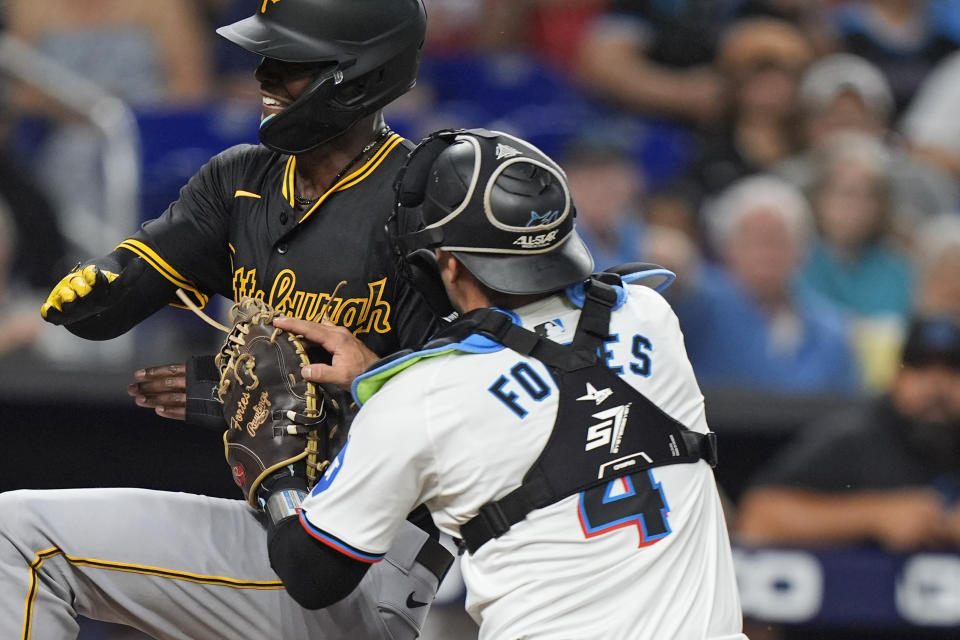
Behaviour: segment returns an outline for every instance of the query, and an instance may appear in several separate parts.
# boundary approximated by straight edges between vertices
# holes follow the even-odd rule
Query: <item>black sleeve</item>
[[[67,325],[68,330],[81,337],[93,340],[104,340],[119,336],[167,304],[180,304],[174,292],[180,287],[202,308],[212,293],[229,294],[231,277],[228,237],[231,198],[226,195],[246,167],[250,145],[240,145],[215,156],[200,169],[181,190],[179,197],[159,218],[145,222],[137,233],[123,241],[112,254],[90,262],[114,271],[122,270],[120,278],[112,283],[108,308],[94,316]]]
[[[176,298],[174,285],[144,263],[143,259],[123,249],[119,249],[108,255],[88,262],[119,273],[120,277],[110,284],[108,297],[100,301],[104,306],[103,310],[89,317],[64,325],[70,332],[80,337],[91,340],[107,340],[123,334],[136,325]]]
[[[332,605],[347,596],[356,588],[371,565],[345,556],[311,537],[302,526],[296,516],[290,516],[271,527],[268,537],[268,552],[271,565],[281,579],[287,591],[296,602],[307,609],[319,609]]]

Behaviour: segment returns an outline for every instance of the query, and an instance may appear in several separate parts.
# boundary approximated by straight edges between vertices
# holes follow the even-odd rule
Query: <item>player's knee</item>
[[[0,493],[0,537],[7,539],[17,538],[36,525],[35,512],[36,498],[42,492],[35,490],[15,490]]]

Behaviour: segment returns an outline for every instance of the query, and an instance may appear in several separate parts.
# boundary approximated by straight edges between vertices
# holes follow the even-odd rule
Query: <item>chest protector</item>
[[[694,432],[671,417],[608,368],[598,354],[603,342],[608,339],[611,310],[619,300],[614,285],[621,285],[620,277],[611,272],[593,275],[585,285],[582,311],[572,343],[564,346],[513,323],[508,315],[490,308],[471,311],[444,330],[438,338],[424,346],[426,350],[437,349],[478,334],[545,364],[559,389],[559,406],[552,432],[539,457],[525,475],[521,485],[502,498],[483,505],[475,517],[461,526],[462,546],[472,554],[490,539],[500,537],[535,509],[545,507],[564,498],[653,467],[706,460],[712,467],[717,463],[716,434]]]

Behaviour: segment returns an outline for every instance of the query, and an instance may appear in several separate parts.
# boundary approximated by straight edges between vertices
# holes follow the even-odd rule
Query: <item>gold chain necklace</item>
[[[339,183],[340,181],[353,166],[372,150],[379,147],[387,138],[392,131],[389,126],[384,125],[379,131],[374,139],[370,142],[340,170],[331,183],[331,188]],[[294,197],[297,204],[303,207],[312,206],[320,198],[304,198],[296,194]]]

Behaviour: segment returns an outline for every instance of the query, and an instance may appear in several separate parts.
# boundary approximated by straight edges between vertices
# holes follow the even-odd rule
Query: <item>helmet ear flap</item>
[[[398,172],[394,181],[395,203],[394,210],[388,221],[388,232],[398,255],[403,256],[420,247],[408,247],[407,243],[411,235],[421,230],[426,223],[419,209],[425,199],[426,188],[431,169],[436,159],[455,139],[457,133],[452,130],[442,130],[434,133],[421,141],[409,154],[404,164]]]
[[[412,208],[417,207],[423,203],[429,174],[435,160],[445,148],[451,144],[455,134],[451,132],[439,132],[427,138],[411,151],[405,164],[398,173],[395,183],[395,189],[398,205],[403,207]]]
[[[422,229],[425,221],[419,209],[424,202],[428,179],[435,160],[455,139],[457,132],[450,130],[443,130],[435,133],[424,139],[411,151],[396,177],[394,184],[396,200],[394,210],[387,223],[387,229],[400,272],[422,296],[438,317],[448,320],[455,318],[456,313],[446,295],[432,250],[422,247],[409,247],[408,238]]]
[[[441,278],[438,264],[433,251],[426,249],[419,249],[406,256],[407,272],[412,284],[420,293],[437,317],[450,322],[458,316],[448,297]]]

